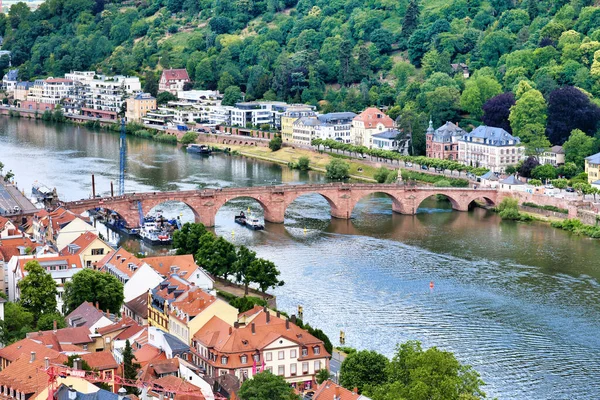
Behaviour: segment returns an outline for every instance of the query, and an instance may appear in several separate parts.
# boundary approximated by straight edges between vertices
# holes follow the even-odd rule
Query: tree
[[[181,143],[185,145],[192,144],[190,143],[195,143],[198,137],[198,134],[194,132],[190,131],[188,132],[186,132],[180,140]]]
[[[326,369],[320,369],[316,374],[315,376],[316,380],[319,385],[321,384],[330,378],[330,374],[328,370]]]
[[[136,358],[133,353],[131,345],[128,338],[122,353],[123,359],[123,378],[131,380],[137,380],[137,371],[141,366],[140,364],[133,362]],[[130,394],[139,395],[139,390],[135,387],[130,386],[126,386],[127,393]]]
[[[62,314],[56,312],[53,313],[43,314],[39,319],[37,323],[37,330],[45,331],[48,330],[52,330],[54,326],[55,321],[58,329],[65,328],[67,325],[65,319]]]
[[[35,327],[34,320],[34,315],[23,307],[21,304],[12,302],[5,303],[4,320],[0,320],[0,342],[5,346],[19,340],[24,339],[27,333],[33,331]]]
[[[177,97],[169,92],[162,92],[157,95],[157,104],[161,105],[166,104],[171,101],[177,101]]]
[[[339,180],[347,179],[349,176],[349,164],[343,160],[333,158],[326,166],[326,176],[328,179]]]
[[[557,179],[553,179],[551,182],[551,183],[554,187],[559,189],[559,191],[566,188],[568,185],[568,180],[564,178],[559,178]]]
[[[374,176],[375,180],[379,183],[384,183],[387,179],[390,172],[386,167],[382,166],[376,172]]]
[[[57,311],[57,298],[58,293],[56,283],[50,274],[41,266],[37,260],[33,260],[26,263],[24,269],[27,274],[18,284],[20,292],[20,301],[24,308],[34,315],[34,319],[36,323],[42,314],[53,313]]]
[[[177,250],[177,255],[190,254],[194,255],[198,252],[200,244],[200,238],[207,232],[205,226],[200,223],[185,223],[180,230],[176,230],[173,234],[173,245]]]
[[[548,119],[547,132],[549,139],[553,144],[558,145],[563,144],[569,137],[572,131],[576,129],[580,130],[590,135],[596,132],[600,118],[600,107],[590,101],[590,98],[579,89],[572,86],[566,86],[557,89],[551,92],[548,99]]]
[[[310,158],[306,156],[303,156],[298,159],[297,166],[301,171],[308,171],[310,168]]]
[[[222,237],[214,238],[213,234],[207,231],[200,239],[200,246],[195,258],[197,262],[213,275],[222,277],[227,280],[229,274],[234,272],[233,267],[236,260],[236,253],[235,246]]]
[[[95,270],[86,268],[74,274],[71,280],[65,283],[64,297],[64,302],[67,312],[70,312],[86,301],[94,304],[98,302],[100,309],[118,313],[121,309],[124,299],[123,285],[119,279],[112,275]]]
[[[408,5],[405,15],[403,19],[401,35],[406,41],[417,28],[419,23],[419,19],[420,13],[419,6],[417,0],[411,0]]]
[[[547,106],[542,94],[538,91],[533,89],[526,92],[516,101],[515,105],[511,107],[509,119],[513,133],[519,138],[525,131],[525,126],[530,125],[537,124],[542,126],[546,125]]]
[[[274,375],[270,371],[265,371],[257,374],[243,383],[238,393],[239,398],[242,400],[263,400],[267,399],[272,400],[300,400],[299,396],[295,394],[293,389],[285,380],[282,376]]]
[[[340,371],[340,384],[344,387],[350,390],[357,387],[361,394],[364,387],[368,385],[380,385],[386,382],[387,378],[386,371],[389,361],[385,356],[374,351],[363,350],[349,355],[342,363]]]
[[[557,172],[555,167],[550,164],[543,164],[545,165],[540,165],[536,167],[532,170],[531,176],[544,182],[548,180],[555,179],[557,176]]]
[[[521,130],[520,138],[522,142],[526,144],[526,155],[530,156],[530,155],[534,156],[538,158],[542,154],[550,148],[550,143],[547,139],[545,135],[545,130],[543,126],[537,123],[535,124],[526,124]]]
[[[571,162],[566,162],[565,164],[559,167],[558,166],[558,171],[557,171],[559,175],[569,179],[577,175],[580,169],[579,169],[575,163]]]
[[[150,93],[152,96],[156,97],[158,93],[158,89],[159,87],[158,82],[158,78],[157,78],[155,73],[154,72],[149,70],[145,74],[144,92],[146,93]]]
[[[222,105],[234,106],[237,103],[242,100],[242,94],[241,89],[237,86],[229,86],[229,87],[225,89],[222,102]]]
[[[14,177],[15,175],[12,170],[9,170],[4,176],[4,180],[7,182],[11,181]]]
[[[461,400],[473,400],[485,398],[485,394],[480,388],[483,384],[477,372],[467,365],[461,365],[452,353],[440,350],[434,347],[424,351],[418,341],[410,341],[397,346],[395,354],[386,370],[389,382],[378,387],[370,385],[365,393],[374,400],[401,399],[411,400],[428,399]],[[394,393],[397,397],[386,397],[386,393]]]
[[[525,159],[519,169],[519,174],[524,177],[530,177],[531,175],[532,170],[539,165],[539,162],[537,158],[533,156],[530,156],[526,159]]]
[[[473,118],[480,118],[483,114],[483,105],[489,100],[499,95],[502,91],[501,85],[497,82],[495,78],[488,76],[479,76],[475,78],[468,80],[466,84],[460,100],[461,108],[470,113]]]
[[[270,287],[283,286],[285,282],[278,279],[280,272],[273,262],[260,258],[256,259],[249,265],[247,274],[250,281],[257,284],[262,292],[265,293]]]
[[[275,136],[274,138],[269,141],[269,148],[274,152],[280,150],[282,146],[282,140],[281,136]]]
[[[530,179],[529,182],[529,184],[534,185],[532,186],[538,187],[542,185],[543,184],[541,180],[539,179]]]
[[[582,131],[578,129],[574,129],[571,133],[567,141],[563,145],[563,149],[565,153],[565,163],[573,163],[579,167],[584,168],[585,158],[593,153],[595,142],[594,138],[588,136]]]
[[[233,266],[234,274],[238,283],[243,283],[245,290],[245,295],[248,295],[248,291],[249,285],[252,281],[252,277],[249,273],[250,267],[252,263],[256,260],[256,252],[249,250],[246,246],[242,245],[237,251],[237,258]]]

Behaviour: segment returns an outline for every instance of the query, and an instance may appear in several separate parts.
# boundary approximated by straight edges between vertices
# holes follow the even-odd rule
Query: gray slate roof
[[[341,120],[350,123],[352,119],[356,116],[356,114],[352,112],[338,112],[334,113],[331,113],[318,115],[318,117],[317,117],[321,122],[326,123],[334,123]]]
[[[518,179],[515,175],[511,175],[504,179],[505,180],[500,181],[501,184],[516,185],[524,185],[524,183]]]
[[[65,318],[68,325],[73,327],[84,326],[90,329],[96,322],[102,318],[103,314],[102,312],[95,308],[95,306],[88,302],[84,302],[68,315]]]
[[[487,172],[480,177],[482,179],[488,180],[492,180],[496,181],[499,180],[497,176],[491,170]]]
[[[4,76],[4,79],[10,81],[17,81],[18,77],[18,69],[11,69],[13,70],[9,70]]]
[[[492,127],[482,125],[473,130],[473,131],[462,136],[461,140],[466,141],[472,141],[472,139],[483,139],[485,145],[500,146],[510,146],[520,144],[520,139],[510,134],[502,128]]]
[[[372,136],[373,138],[394,140],[397,136],[401,134],[398,130],[392,129],[394,130],[388,130],[380,133],[374,134]]]
[[[183,342],[173,335],[169,333],[163,332],[165,340],[171,349],[173,355],[185,353],[190,351],[190,346]]]
[[[600,153],[597,153],[595,154],[585,158],[589,163],[596,164],[600,164]]]
[[[435,130],[433,136],[433,142],[444,142],[451,143],[454,136],[459,136],[461,137],[467,133],[464,130],[455,124],[451,122],[447,122]]]
[[[75,400],[119,400],[119,395],[103,389],[97,390],[97,392],[86,394],[76,391],[76,395]],[[55,400],[69,400],[69,389],[66,385],[62,384],[58,389],[55,395]]]

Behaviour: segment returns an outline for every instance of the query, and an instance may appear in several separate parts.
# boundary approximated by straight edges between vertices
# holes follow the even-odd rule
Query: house
[[[22,236],[21,232],[15,224],[10,220],[0,215],[0,239],[3,239],[16,236]]]
[[[147,382],[154,382],[166,377],[174,377],[187,382],[191,386],[187,386],[191,391],[196,392],[208,399],[214,398],[214,394],[210,384],[200,377],[201,370],[192,364],[178,357],[176,358],[162,359],[153,360],[142,368],[139,373],[138,381]]]
[[[184,360],[191,361],[191,352],[189,344],[182,341],[175,336],[156,327],[148,327],[148,344],[153,346],[162,350],[167,358],[171,358],[178,357]]]
[[[67,98],[75,83],[71,80],[62,78],[56,78],[50,77],[44,80],[36,80],[31,87],[26,101],[21,103],[23,108],[33,108],[29,107],[35,103],[40,104],[49,105],[53,108]],[[23,106],[27,103],[25,107]]]
[[[310,106],[296,106],[290,107],[282,114],[281,119],[281,130],[282,140],[285,142],[291,142],[293,139],[293,126],[294,122],[303,117],[314,117],[315,115],[314,107]]]
[[[352,125],[352,121],[356,116],[356,114],[351,112],[337,112],[333,113],[321,114],[317,116],[320,123],[317,127],[316,137],[323,140],[331,139],[343,143],[349,144],[352,142],[350,129]]]
[[[130,318],[136,322],[141,325],[148,325],[148,296],[147,292],[143,292],[142,294],[135,298],[129,301],[124,303],[123,312],[126,317]]]
[[[18,69],[10,69],[3,77],[2,82],[2,86],[4,90],[8,93],[12,93],[15,89],[18,82]]]
[[[523,182],[514,175],[511,175],[506,178],[502,180],[499,181],[499,189],[505,191],[524,191],[526,190],[526,186],[524,182]]]
[[[513,136],[501,128],[483,126],[479,126],[471,132],[465,134],[458,140],[459,146],[459,161],[466,165],[486,168],[494,172],[503,173],[508,166],[516,165],[524,156],[524,149],[521,145],[520,139]]]
[[[499,182],[499,178],[496,173],[491,172],[493,171],[489,171],[479,177],[480,183],[481,181],[482,186],[488,187],[495,188],[498,186]]]
[[[89,302],[85,301],[69,314],[65,318],[65,320],[70,327],[79,327],[83,326],[89,329],[92,334],[99,328],[110,325],[114,322],[104,315],[106,314],[96,306]]]
[[[61,352],[65,351],[76,352],[76,353],[86,351],[96,351],[97,346],[95,337],[89,330],[87,327],[82,326],[78,327],[72,327],[27,333],[27,338],[42,343],[48,347]]]
[[[28,354],[34,353],[43,360],[46,357],[54,358],[60,353],[61,349],[53,349],[48,347],[42,343],[31,339],[25,338],[0,349],[0,370],[4,370],[9,365],[16,360],[23,354]]]
[[[169,92],[174,95],[177,95],[178,91],[183,91],[185,84],[191,82],[188,73],[186,69],[169,69],[167,70],[163,70],[159,82],[159,92]]]
[[[89,382],[88,387],[84,387],[69,385],[63,383],[58,388],[54,395],[54,400],[127,400],[131,397],[123,396],[123,395],[102,389]]]
[[[294,143],[306,146],[311,146],[312,140],[317,138],[316,134],[317,130],[317,126],[322,123],[315,117],[302,117],[293,122],[293,129],[292,140]]]
[[[110,325],[96,329],[96,333],[100,338],[97,349],[105,350],[114,351],[114,342],[117,341],[130,339],[132,337],[137,333],[142,331],[144,328],[133,320],[127,317],[125,317],[120,320],[115,322]]]
[[[126,114],[125,114],[127,122],[142,122],[142,118],[145,117],[148,112],[157,108],[157,102],[155,97],[148,93],[139,93],[131,97],[127,98],[126,103]]]
[[[217,316],[226,323],[233,324],[237,318],[238,310],[230,305],[226,302],[211,295],[192,285],[192,287],[187,290],[180,296],[168,304],[168,332],[175,336],[190,346],[194,334],[204,326],[213,316]]]
[[[148,292],[148,322],[150,326],[154,326],[164,330],[165,331],[169,331],[169,304],[174,301],[186,291],[189,289],[189,283],[177,275],[173,275],[162,281]]]
[[[539,156],[539,160],[540,164],[548,164],[552,165],[556,167],[565,164],[565,154],[564,150],[562,146],[556,145],[558,146],[553,146],[548,150],[544,152]]]
[[[380,133],[372,134],[372,148],[376,149],[401,152],[403,154],[408,154],[408,150],[407,145],[410,143],[407,141],[402,139],[403,133],[395,129],[391,129]]]
[[[453,74],[462,74],[463,78],[467,79],[471,76],[470,75],[469,69],[467,65],[463,63],[454,63],[450,64]]]
[[[455,161],[457,161],[459,157],[459,147],[458,140],[467,133],[457,125],[451,122],[447,122],[443,125],[434,130],[430,119],[426,134],[426,156],[430,158],[445,159]]]
[[[314,400],[370,400],[368,397],[358,394],[358,390],[356,388],[351,391],[337,384],[330,380],[327,380],[320,385],[319,385],[312,398]]]
[[[115,389],[115,376],[119,375],[120,366],[115,359],[113,355],[110,351],[97,351],[92,353],[85,353],[80,355],[80,358],[84,361],[95,371],[96,371],[100,378],[111,387],[111,391]]]
[[[379,109],[371,107],[367,109],[355,117],[353,118],[350,130],[350,139],[353,144],[359,146],[364,146],[368,148],[372,148],[372,135],[387,130],[393,129],[396,126],[393,120]]]
[[[87,268],[96,268],[97,263],[103,259],[112,249],[107,243],[102,240],[92,231],[87,231],[79,236],[59,252],[60,255],[75,255],[80,257],[82,265]],[[70,224],[66,227],[69,228]]]
[[[600,152],[585,158],[585,171],[588,175],[588,183],[592,183],[600,179]]]
[[[4,293],[8,295],[8,284],[9,274],[8,265],[13,256],[24,256],[35,250],[36,244],[28,238],[24,236],[19,236],[8,239],[0,239],[0,290]]]
[[[79,217],[77,217],[61,227],[55,235],[55,244],[59,252],[72,243],[83,234],[90,232],[95,236],[98,237],[98,230],[93,226]],[[105,245],[98,247],[102,249],[106,249],[107,245]],[[90,256],[90,259],[97,259],[95,258]]]
[[[11,258],[8,265],[8,296],[10,301],[17,301],[20,297],[20,291],[17,284],[28,274],[24,268],[27,262],[35,260],[50,274],[57,284],[57,310],[63,312],[63,300],[64,284],[72,279],[73,275],[83,269],[79,256],[71,255],[63,256],[52,254],[44,254],[36,256],[16,256]]]
[[[212,290],[213,288],[214,281],[207,272],[196,264],[193,255],[190,254],[186,255],[171,255],[155,257],[147,257],[142,260],[149,265],[163,277],[167,277],[174,274],[178,275],[187,281],[204,290]]]
[[[265,370],[284,377],[286,381],[299,390],[315,388],[315,375],[321,369],[328,369],[330,354],[325,350],[323,342],[295,324],[295,317],[288,319],[265,308],[256,307],[240,315],[233,326],[216,316],[212,317],[193,337],[192,346],[195,364],[204,368],[208,376],[215,377],[225,374],[233,374],[241,381],[248,379],[258,372]]]
[[[24,82],[18,82],[15,87],[13,94],[13,97],[15,101],[25,101],[27,98],[30,89],[33,84],[31,83],[33,82],[22,81]]]

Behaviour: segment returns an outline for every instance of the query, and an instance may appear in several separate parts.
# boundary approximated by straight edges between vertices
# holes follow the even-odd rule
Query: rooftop
[[[70,313],[65,319],[68,325],[72,327],[78,327],[83,326],[89,329],[104,316],[104,313],[96,308],[92,303],[88,302],[84,302]]]
[[[520,139],[513,136],[503,129],[502,128],[492,127],[483,125],[478,127],[471,132],[463,135],[461,140],[466,141],[471,141],[472,138],[483,139],[485,145],[500,146],[513,145],[520,144]]]
[[[501,184],[514,185],[523,185],[525,184],[514,175],[509,175],[508,177],[500,181]]]
[[[363,121],[366,129],[374,128],[380,123],[384,125],[385,127],[390,129],[394,127],[394,121],[388,116],[383,112],[376,108],[370,107],[365,110],[354,118],[355,121]]]
[[[384,131],[380,133],[374,134],[372,136],[373,138],[386,139],[392,139],[390,140],[396,139],[396,137],[402,133],[395,129],[391,129],[391,130]]]
[[[59,329],[55,331],[51,330],[45,331],[32,332],[27,334],[27,338],[29,338],[38,341],[56,341],[60,344],[72,344],[79,345],[88,344],[94,341],[90,336],[90,330],[86,327],[83,326],[79,327],[70,327]]]
[[[129,301],[129,302],[125,303],[125,307],[129,308],[129,309],[142,318],[145,319],[148,317],[148,294],[145,292],[139,296]]]
[[[176,255],[144,258],[143,261],[151,266],[156,271],[164,277],[168,277],[172,274],[176,274],[186,279],[190,279],[198,268],[197,264],[195,263],[193,255],[189,254],[190,255]]]
[[[595,154],[585,158],[586,161],[588,161],[588,163],[596,164],[600,164],[600,153],[597,153]]]
[[[189,76],[187,70],[185,69],[170,69],[166,70],[163,70],[162,75],[168,80],[189,80]]]
[[[335,383],[330,380],[327,380],[320,385],[313,396],[313,400],[332,400],[330,399],[339,400],[370,400],[365,397],[358,394],[357,391],[351,391]]]
[[[125,280],[127,280],[132,277],[136,270],[140,268],[145,263],[121,247],[117,251],[113,251],[109,253],[101,260],[97,263],[98,269],[104,270],[120,277]]]
[[[101,351],[92,353],[82,354],[80,356],[91,368],[99,371],[111,369],[118,369],[119,365],[110,351]]]

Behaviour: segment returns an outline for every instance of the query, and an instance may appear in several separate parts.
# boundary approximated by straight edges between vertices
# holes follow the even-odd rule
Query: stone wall
[[[547,210],[544,210],[544,209],[520,205],[520,209],[525,212],[537,214],[542,215],[548,217],[553,217],[562,219],[566,219],[569,217],[568,214]]]
[[[589,225],[595,226],[600,224],[597,218],[598,218],[598,214],[595,213],[591,211],[583,210],[579,209],[577,212],[577,218],[583,223]]]
[[[275,137],[277,132],[269,131],[265,131],[258,129],[247,128],[235,127],[223,126],[219,126],[218,128],[220,132],[225,132],[229,133],[233,135],[244,136],[251,138],[256,138],[270,140]]]

